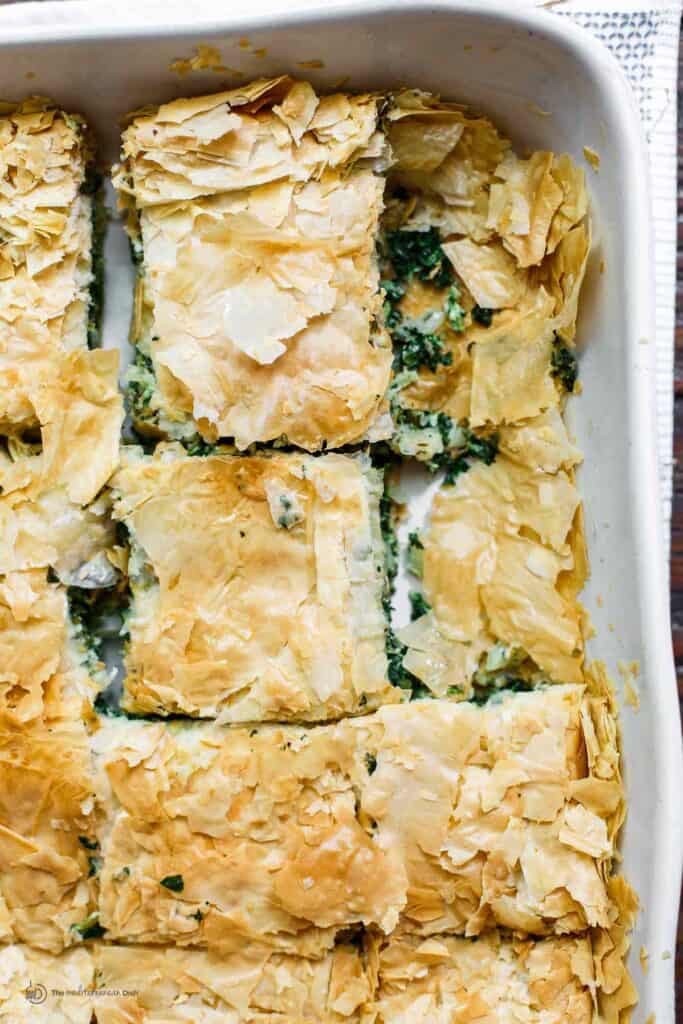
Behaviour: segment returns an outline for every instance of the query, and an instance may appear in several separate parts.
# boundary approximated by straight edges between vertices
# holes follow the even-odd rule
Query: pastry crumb
[[[586,160],[596,173],[599,170],[600,164],[600,157],[598,153],[589,146],[583,146],[583,153]]]

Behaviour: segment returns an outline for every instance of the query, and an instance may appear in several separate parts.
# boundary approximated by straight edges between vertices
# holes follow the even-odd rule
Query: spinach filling
[[[488,652],[472,678],[473,691],[469,701],[481,705],[505,692],[524,692],[533,690],[538,674],[525,649],[512,645],[507,645],[499,640]]]
[[[187,454],[191,456],[206,457],[219,453],[220,449],[218,445],[214,443],[207,442],[198,434],[185,441],[182,442]]]
[[[399,280],[404,280],[413,276],[438,288],[445,288],[451,283],[453,276],[451,265],[443,251],[438,230],[434,227],[430,227],[426,230],[406,230],[402,229],[386,232],[385,237],[387,255]]]
[[[85,650],[87,668],[97,669],[101,663],[101,647],[104,639],[118,635],[122,624],[122,613],[126,600],[126,595],[121,585],[109,588],[87,589],[73,586],[67,587],[67,598],[70,618],[76,639],[82,643]]]
[[[431,610],[431,605],[420,591],[410,591],[409,597],[411,608],[411,620],[414,621],[426,614]]]
[[[154,415],[150,408],[150,404],[156,388],[156,380],[151,358],[143,353],[140,349],[136,348],[133,362],[128,369],[126,376],[129,411],[134,418],[140,420],[150,420]]]
[[[386,232],[384,239],[384,254],[394,276],[383,280],[385,324],[390,332],[394,349],[393,365],[394,377],[389,393],[390,407],[396,430],[389,444],[399,454],[416,458],[425,464],[431,472],[444,472],[446,485],[453,484],[459,475],[468,469],[473,458],[489,464],[494,461],[498,448],[498,436],[494,433],[484,436],[476,434],[465,425],[456,424],[446,413],[407,408],[400,399],[401,391],[416,381],[421,367],[436,373],[439,367],[452,365],[453,355],[447,348],[440,329],[445,325],[460,333],[466,328],[467,313],[461,302],[460,288],[441,246],[438,230],[431,226],[427,231],[396,230]],[[441,306],[417,318],[405,318],[399,306],[406,293],[406,282],[414,277],[447,292],[438,296]],[[493,311],[475,307],[472,314],[480,323],[490,324]]]
[[[384,260],[390,264],[393,275],[380,283],[385,294],[383,308],[385,325],[390,332],[394,349],[393,369],[395,374],[424,367],[435,373],[440,366],[452,365],[452,354],[446,350],[443,339],[436,331],[447,321],[454,330],[463,330],[465,313],[459,303],[459,290],[453,279],[452,269],[443,251],[437,229],[432,227],[425,231],[398,230],[386,232],[384,238]],[[407,281],[414,277],[440,290],[450,286],[443,308],[419,318],[405,319],[399,305],[405,294]]]
[[[395,373],[399,373],[405,370],[416,370],[424,366],[433,372],[438,370],[439,366],[447,366],[452,364],[452,353],[446,351],[443,340],[435,333],[424,328],[418,320],[411,323],[400,323],[390,332],[394,346],[393,368]]]
[[[445,300],[444,309],[449,326],[457,333],[463,332],[466,325],[466,312],[460,303],[460,290],[457,284],[453,283],[450,288]]]
[[[96,911],[87,916],[82,922],[71,925],[71,931],[79,935],[82,940],[97,939],[102,938],[106,930],[99,924],[99,912]]]
[[[431,472],[444,472],[444,486],[453,485],[458,477],[470,468],[472,460],[479,460],[490,466],[498,453],[499,437],[496,432],[485,435],[476,434],[466,426],[457,425],[446,413],[412,409],[393,406],[392,412],[397,429],[395,443],[402,454],[410,454],[422,461]]]
[[[97,592],[72,586],[67,588],[67,597],[69,616],[72,626],[72,634],[78,648],[82,661],[89,673],[95,674],[101,670],[102,664],[100,655],[101,641],[95,633],[92,615]]]
[[[555,335],[551,356],[551,375],[560,382],[565,391],[573,394],[578,376],[578,365],[577,358],[573,350],[562,341],[559,337]]]
[[[182,875],[177,874],[167,876],[161,879],[159,884],[170,891],[177,893],[184,891],[184,880]]]
[[[414,531],[409,534],[406,562],[407,567],[410,572],[417,577],[421,578],[423,574],[424,550],[424,545],[418,533]]]
[[[479,305],[475,305],[471,311],[472,320],[484,327],[490,327],[492,322],[492,318],[496,310],[491,308],[481,307]]]
[[[403,660],[408,648],[397,637],[392,625],[392,600],[395,590],[395,581],[399,565],[399,547],[394,524],[394,505],[389,492],[388,482],[385,475],[385,485],[383,494],[380,500],[380,522],[385,551],[385,559],[386,571],[382,604],[386,620],[385,631],[385,647],[388,665],[388,677],[392,685],[411,692],[411,697],[429,695],[429,693],[418,678],[404,667]]]
[[[498,678],[498,685],[479,686],[475,679],[471,696],[468,698],[468,702],[481,706],[489,702],[502,697],[504,693],[517,692],[530,692],[535,688],[533,682],[518,676],[503,674]]]
[[[89,164],[80,187],[80,193],[91,198],[91,222],[92,226],[91,247],[91,272],[87,316],[87,339],[89,349],[100,346],[103,309],[104,305],[104,247],[108,217],[108,212],[104,202],[104,177],[93,164]]]
[[[93,702],[95,710],[104,715],[115,716],[122,714],[119,708],[119,685],[105,669],[105,649],[108,656],[116,658],[124,626],[125,612],[130,599],[127,586],[121,581],[116,587],[89,589],[71,586],[67,588],[67,597],[72,640],[75,644],[81,662],[89,674],[101,686]],[[89,849],[96,850],[98,845],[87,846],[86,837],[79,837],[81,843]]]

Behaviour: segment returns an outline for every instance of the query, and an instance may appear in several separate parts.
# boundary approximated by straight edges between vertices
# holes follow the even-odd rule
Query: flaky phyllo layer
[[[96,810],[86,730],[83,720],[74,713],[62,718],[57,711],[52,718],[46,716],[19,723],[15,717],[0,716],[0,936],[4,942],[23,941],[33,947],[53,953],[81,941],[97,908],[93,852],[97,847],[94,824]],[[60,703],[59,684],[68,691],[69,679],[53,680],[53,703]]]
[[[394,442],[400,452],[428,461],[443,459],[444,449],[466,447],[466,440],[456,434],[459,427],[490,434],[495,428],[536,417],[558,407],[564,390],[573,388],[571,355],[580,290],[590,245],[584,173],[567,156],[538,151],[521,160],[489,121],[422,93],[407,91],[394,97],[385,116],[386,134],[393,157],[388,173],[383,222],[383,266],[387,321],[394,346],[393,414],[398,427]]]
[[[42,568],[5,573],[0,579],[0,943],[23,942],[36,949],[56,953],[89,937],[97,919],[98,841],[94,824],[98,813],[87,725],[93,720],[92,704],[103,669],[71,614],[65,587],[48,581]],[[0,950],[0,980],[7,952]]]
[[[24,1021],[25,987],[60,973],[74,984],[51,984],[45,1006],[46,1022],[91,1022],[82,1001],[100,1024],[264,1020],[372,1024],[418,1020],[513,1020],[558,1024],[567,1020],[617,1022],[634,995],[622,965],[634,899],[621,881],[607,876],[623,808],[612,700],[601,679],[587,687],[569,686],[504,697],[483,707],[436,700],[403,704],[329,726],[244,728],[110,719],[93,732],[86,759],[82,740],[55,727],[49,749],[41,726],[26,726],[1,744],[13,792],[22,794],[10,811],[14,851],[22,850],[21,862],[5,867],[6,945],[0,957],[0,1021]],[[47,908],[28,904],[30,873],[40,872],[42,889],[60,894],[60,903],[50,906],[51,944],[31,925]],[[46,956],[81,938],[95,941],[57,956]],[[40,813],[26,811],[41,779]],[[36,774],[14,770],[29,758]],[[8,785],[0,805],[9,814]]]
[[[308,730],[289,725],[234,730],[213,726],[111,721],[93,739],[103,810],[100,838],[100,922],[111,940],[197,946],[225,952],[240,950],[243,943],[317,957],[350,927],[362,924],[385,933],[476,935],[496,925],[537,935],[569,933],[613,924],[614,908],[606,882],[624,809],[612,708],[608,694],[597,683],[590,689],[568,685],[504,698],[487,706],[426,700],[382,709],[370,715]]]
[[[529,684],[537,679],[576,682],[583,680],[583,611],[576,598],[586,580],[587,564],[579,499],[572,472],[581,455],[570,442],[557,409],[522,424],[500,428],[498,456],[491,465],[479,462],[434,496],[426,528],[412,539],[420,559],[413,559],[413,573],[421,575],[426,611],[398,633],[408,649],[403,664],[435,694],[470,697],[473,682],[485,687]]]
[[[140,270],[133,334],[139,353],[130,377],[131,403],[139,428],[173,437],[233,438],[241,449],[254,442],[283,439],[310,450],[388,436],[385,398],[391,400],[396,448],[424,460],[466,446],[456,427],[482,430],[542,413],[558,404],[561,392],[552,376],[553,361],[573,338],[579,291],[589,250],[584,176],[567,157],[541,151],[519,160],[489,121],[423,93],[317,96],[309,84],[281,77],[212,96],[178,101],[134,115],[124,135],[123,162],[116,178],[129,219]],[[379,244],[386,300],[382,314],[374,250]],[[394,380],[388,395],[390,348],[385,328],[392,332]]]
[[[187,456],[180,444],[160,446],[153,458],[130,451],[112,482],[115,500],[114,515],[126,525],[133,546],[128,570],[134,597],[127,621],[129,636],[124,706],[135,712],[216,717],[221,721],[323,720],[368,710],[399,697],[387,678],[382,603],[384,555],[379,519],[381,478],[366,456],[283,454],[243,457],[216,455],[200,458]]]
[[[113,525],[109,515],[110,499],[105,487],[119,460],[119,438],[123,415],[122,403],[117,384],[118,352],[111,350],[75,352],[62,357],[52,365],[50,380],[30,385],[30,402],[38,424],[27,434],[8,434],[0,452],[0,573],[51,568],[63,584],[93,587],[111,586],[116,574],[107,553],[114,543]]]
[[[114,569],[105,552],[114,544],[105,485],[116,466],[123,410],[117,384],[118,352],[88,350],[88,339],[94,334],[93,263],[93,154],[86,127],[80,118],[60,112],[44,99],[33,99],[17,106],[4,105],[0,118],[0,576],[12,591],[20,573],[51,570],[65,585],[106,586],[114,580]]]
[[[312,451],[388,433],[383,401],[389,383],[391,350],[380,321],[381,303],[374,247],[382,205],[384,138],[377,130],[379,96],[317,96],[308,84],[283,77],[209,97],[177,101],[135,117],[124,135],[124,161],[116,182],[133,213],[133,233],[141,256],[133,336],[140,352],[131,379],[132,406],[139,426],[179,438],[200,431],[205,438],[232,437],[239,448],[280,438]]]
[[[71,612],[67,587],[99,588],[111,585],[117,579],[114,530],[106,484],[117,464],[123,408],[117,385],[118,352],[88,350],[95,328],[93,250],[93,157],[83,121],[55,109],[48,101],[34,99],[17,106],[4,105],[0,113],[0,652],[0,942],[20,941],[53,953],[82,940],[91,914],[96,912],[94,793],[86,722],[103,668]]]
[[[36,98],[16,106],[0,105],[0,354],[0,428],[11,431],[21,425],[34,426],[37,418],[31,393],[39,381],[51,381],[61,355],[87,348],[91,298],[89,290],[93,279],[92,254],[92,194],[87,174],[92,155],[84,121],[55,109],[48,101]]]
[[[0,965],[0,1021],[4,1024],[117,1024],[188,1024],[264,1024],[417,1024],[497,1024],[502,1021],[525,1024],[590,1024],[597,1020],[617,1024],[619,1009],[632,994],[623,984],[614,989],[604,971],[604,954],[600,937],[547,938],[535,942],[490,933],[475,942],[452,936],[426,940],[408,935],[387,940],[370,934],[363,943],[341,943],[316,961],[266,950],[223,954],[167,947],[96,945],[51,957],[19,944],[6,949]],[[30,1003],[24,995],[38,976],[46,989],[45,1003]]]

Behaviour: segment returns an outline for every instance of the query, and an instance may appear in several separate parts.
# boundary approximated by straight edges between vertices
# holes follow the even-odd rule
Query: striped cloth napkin
[[[640,110],[649,156],[651,196],[655,240],[657,437],[661,498],[667,561],[669,554],[673,467],[673,390],[676,263],[677,96],[678,51],[682,0],[571,0],[549,4],[535,4],[572,19],[600,39],[619,61],[635,93]]]

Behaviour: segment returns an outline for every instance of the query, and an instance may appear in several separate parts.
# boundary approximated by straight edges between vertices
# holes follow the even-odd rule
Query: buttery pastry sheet
[[[98,1024],[127,1024],[132,1020],[145,1024],[190,1020],[196,1024],[254,1024],[265,1020],[280,1024],[360,1024],[362,1009],[369,1004],[372,992],[371,982],[359,947],[350,945],[339,945],[319,960],[308,960],[271,952],[256,953],[246,950],[218,957],[204,951],[130,947],[99,947],[95,954],[99,988],[120,990],[124,988],[137,990],[138,994],[129,998],[95,996],[94,1007]]]
[[[70,353],[53,362],[51,378],[30,388],[31,400],[40,432],[34,444],[10,434],[0,453],[0,574],[51,567],[65,585],[111,586],[116,576],[107,551],[115,545],[109,497],[104,489],[119,460],[119,440],[123,417],[123,403],[117,387],[118,352],[111,349]]]
[[[9,432],[18,427],[36,425],[37,418],[32,395],[39,381],[51,382],[60,355],[88,348],[89,288],[92,277],[92,199],[85,182],[87,168],[92,158],[91,145],[83,119],[59,111],[48,101],[35,97],[18,105],[0,104],[0,376],[0,426]]]
[[[44,718],[22,722],[0,716],[0,937],[5,941],[19,941],[54,954],[83,940],[96,918],[97,905],[96,878],[95,793],[85,721],[75,716]]]
[[[590,938],[586,936],[536,941],[503,940],[495,933],[489,933],[476,942],[451,936],[423,939],[411,936],[380,943],[378,951],[378,989],[374,1005],[373,1024],[398,1024],[405,1021],[411,1024],[445,1024],[452,1021],[480,1021],[485,1024],[501,1021],[525,1024],[592,1024],[594,1017],[595,980],[593,956]]]
[[[385,116],[385,129],[393,159],[388,169],[383,224],[387,240],[387,274],[403,291],[391,331],[394,344],[402,345],[402,328],[428,325],[444,348],[440,361],[412,368],[395,379],[394,418],[407,423],[409,429],[398,431],[397,448],[405,454],[425,459],[424,445],[433,450],[435,440],[421,435],[420,422],[404,410],[440,413],[475,428],[524,421],[558,407],[562,398],[550,371],[554,338],[571,343],[574,337],[579,294],[590,248],[590,231],[587,221],[588,200],[584,174],[568,156],[539,151],[521,160],[491,122],[415,89],[394,95]],[[440,234],[443,264],[438,273],[414,273],[403,279],[395,258],[406,233],[431,231]],[[445,308],[449,315],[434,323],[434,311]]]
[[[66,585],[95,586],[110,584],[116,573],[107,553],[114,541],[107,496],[100,495],[117,463],[123,408],[117,385],[118,352],[87,350],[97,324],[90,287],[94,279],[93,191],[88,178],[93,156],[85,123],[39,98],[17,105],[3,105],[0,118],[0,416],[0,652],[0,935],[3,942],[18,940],[53,954],[82,940],[96,911],[96,858],[94,780],[86,725],[96,688],[83,638],[69,614]]]
[[[104,812],[101,838],[100,921],[111,940],[175,943],[231,952],[247,941],[309,956],[320,955],[343,929],[360,922],[389,934],[394,928],[426,935],[447,932],[475,935],[496,924],[533,934],[564,933],[611,924],[611,907],[605,883],[624,809],[610,697],[570,685],[505,697],[486,707],[440,701],[424,701],[383,708],[374,714],[312,729],[267,726],[253,730],[114,721],[95,734]]]
[[[514,939],[492,931],[475,942],[452,936],[426,939],[410,936],[388,939],[369,936],[364,945],[340,944],[316,961],[276,953],[244,951],[219,957],[205,951],[99,944],[67,951],[56,958],[19,944],[0,949],[0,1023],[91,1024],[167,1024],[190,1021],[196,1024],[251,1024],[266,1020],[279,1024],[379,1024],[475,1022],[518,1021],[522,1024],[593,1024],[599,1011],[602,1021],[615,1024],[628,987],[623,978],[614,991],[605,991],[615,980],[603,974],[603,935],[531,940]]]
[[[377,843],[399,861],[406,899],[401,909],[401,929],[425,935],[447,932],[475,935],[495,924],[535,935],[581,931],[590,926],[607,926],[612,918],[604,879],[610,870],[616,833],[623,817],[623,798],[610,700],[597,683],[593,694],[578,686],[555,687],[526,694],[510,694],[484,707],[440,701],[424,701],[378,711],[377,715],[351,723],[358,744],[373,756],[375,768],[361,787],[360,809],[369,819]]]
[[[0,949],[0,1024],[92,1024],[170,1024],[174,1022],[201,1024],[256,1024],[265,1020],[278,1024],[361,1024],[371,1004],[372,982],[361,951],[358,946],[340,945],[319,960],[308,960],[270,952],[258,953],[244,951],[220,957],[198,950],[189,951],[158,947],[130,947],[100,944],[69,951],[58,957],[47,956],[20,944]],[[25,994],[33,988],[35,1002],[28,1001]]]
[[[136,386],[145,399],[134,405],[138,425],[176,438],[200,432],[204,438],[230,437],[241,450],[253,443],[282,438],[309,451],[335,447],[388,431],[388,417],[381,415],[390,373],[391,347],[380,320],[381,300],[374,247],[382,205],[384,138],[377,130],[379,96],[337,94],[318,98],[311,86],[282,76],[212,96],[176,101],[135,117],[124,135],[123,164],[115,180],[132,211],[131,228],[141,261],[133,336],[139,350]]]
[[[368,771],[356,754],[352,738],[342,726],[323,726],[307,730],[293,727],[223,728],[210,724],[178,725],[113,721],[95,735],[103,797],[104,831],[101,837],[100,921],[111,940],[209,947],[220,954],[264,946],[308,956],[319,956],[332,946],[338,932],[354,924],[377,924],[387,932],[396,925],[406,889],[397,858],[377,844],[371,830],[357,815],[356,804],[361,775]]]
[[[114,515],[128,527],[134,546],[129,572],[135,599],[127,622],[130,638],[127,655],[124,706],[134,712],[215,717],[225,722],[334,719],[398,699],[398,692],[388,683],[381,599],[385,568],[378,509],[383,480],[366,457],[331,454],[315,458],[302,454],[189,457],[180,446],[166,445],[150,458],[131,453],[112,481],[115,499]]]
[[[94,986],[94,964],[92,950],[84,945],[56,956],[36,950],[29,945],[15,944],[0,948],[0,1024],[92,1024],[93,1000],[88,993]]]
[[[4,440],[0,448],[0,574],[51,567],[65,584],[86,581],[92,586],[110,584],[113,572],[103,553],[112,542],[106,499],[96,500],[117,464],[123,406],[117,385],[118,355],[116,351],[87,351],[96,333],[97,319],[91,288],[95,280],[93,218],[92,145],[83,119],[60,111],[48,101],[36,97],[21,104],[0,106],[0,429]]]
[[[69,614],[67,597],[63,587],[49,582],[43,570],[8,573],[0,578],[0,712],[8,725],[13,722],[19,730],[23,723],[81,720],[96,694],[96,684],[87,668],[88,654],[81,637]]]
[[[512,669],[518,678],[526,672],[549,681],[579,682],[583,680],[583,611],[576,598],[585,583],[587,563],[579,497],[572,471],[581,456],[568,439],[564,424],[556,409],[523,423],[501,429],[499,454],[491,465],[479,462],[434,496],[426,529],[420,534],[422,585],[430,609],[398,633],[408,650],[403,664],[436,694],[467,697],[472,693],[471,683],[483,660],[483,669]]]

